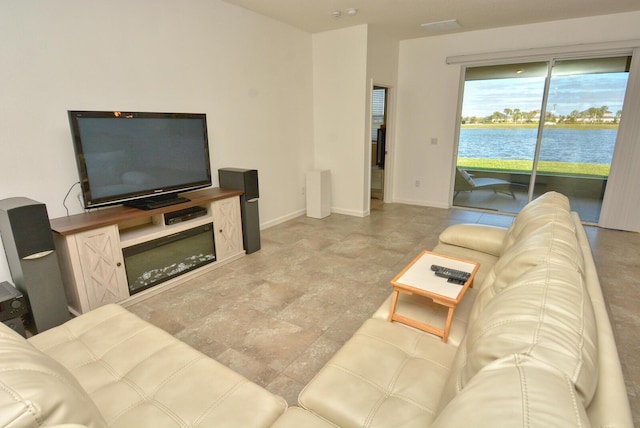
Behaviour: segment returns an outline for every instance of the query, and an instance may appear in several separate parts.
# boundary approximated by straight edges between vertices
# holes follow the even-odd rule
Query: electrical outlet
[[[436,137],[431,137],[430,143],[432,144],[430,145],[437,145],[438,143],[438,138]]]
[[[420,180],[416,180],[415,183],[415,187],[420,187]]]

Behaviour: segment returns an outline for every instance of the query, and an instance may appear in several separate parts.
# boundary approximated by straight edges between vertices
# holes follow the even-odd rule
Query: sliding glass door
[[[579,212],[584,221],[597,222],[606,184],[622,108],[629,67],[630,57],[571,59],[561,60],[552,58],[547,61],[466,68],[458,146],[457,167],[453,199],[454,206],[460,206],[516,213],[531,199],[550,190],[555,190],[565,194],[570,198],[573,209]]]
[[[495,210],[516,213],[526,204],[529,185],[535,159],[538,130],[538,120],[545,91],[545,82],[548,66],[546,62],[513,64],[467,68],[465,76],[464,95],[459,137],[456,177],[453,201],[454,205]]]
[[[572,60],[559,60],[554,62],[551,75],[545,117],[535,178],[533,197],[552,190],[566,194],[570,198],[572,209],[579,213],[583,221],[594,222],[598,221],[615,145],[629,71],[630,57],[616,57]]]

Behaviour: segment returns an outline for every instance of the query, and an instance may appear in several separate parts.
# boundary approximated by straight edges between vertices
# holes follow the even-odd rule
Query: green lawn
[[[545,174],[574,176],[595,177],[600,178],[609,176],[610,165],[543,161],[540,161],[538,165],[538,173]],[[529,174],[532,169],[533,162],[524,160],[510,160],[475,158],[458,158],[458,166],[466,169],[499,171]],[[503,129],[526,128],[539,128],[537,123],[518,124],[512,123],[505,123],[499,124],[493,123],[491,124],[462,124],[460,129],[469,128],[488,128]],[[576,124],[562,123],[564,124],[546,125],[550,127],[581,130],[606,129],[617,129],[619,124]]]
[[[609,176],[610,165],[560,162],[540,161],[538,165],[538,173],[544,174],[595,177],[601,178]],[[458,158],[458,167],[475,170],[487,170],[529,174],[533,166],[533,161],[519,160],[509,160],[476,158]]]

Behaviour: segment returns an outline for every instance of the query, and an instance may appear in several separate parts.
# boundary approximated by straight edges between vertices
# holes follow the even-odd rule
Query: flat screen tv
[[[152,209],[186,201],[178,193],[212,185],[207,130],[206,115],[198,113],[167,113],[100,111],[68,111],[68,113],[85,208],[89,208],[117,204],[123,204],[142,209]]]

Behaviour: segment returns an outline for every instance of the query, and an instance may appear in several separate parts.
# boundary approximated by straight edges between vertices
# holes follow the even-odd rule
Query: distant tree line
[[[545,113],[545,123],[566,123],[570,124],[581,123],[595,123],[599,124],[604,123],[618,123],[623,112],[619,109],[614,116],[610,111],[608,106],[602,106],[599,108],[595,107],[591,107],[584,111],[574,110],[568,115],[556,115],[553,111]],[[468,116],[460,118],[463,124],[498,123],[511,123],[515,124],[532,123],[538,123],[540,119],[540,110],[533,110],[528,112],[515,108],[505,108],[502,112],[496,111],[487,117]]]

